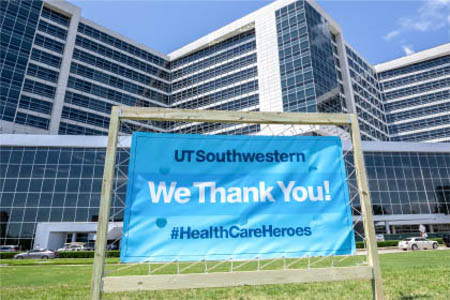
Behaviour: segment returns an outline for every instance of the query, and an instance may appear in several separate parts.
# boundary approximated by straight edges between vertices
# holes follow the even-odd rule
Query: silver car
[[[56,258],[56,252],[46,249],[35,249],[22,253],[21,253],[14,256],[14,259],[51,259]]]
[[[424,238],[419,237],[415,237],[413,238],[407,238],[403,240],[398,243],[398,248],[405,250],[411,250],[415,251],[416,250],[433,249],[437,249],[439,246],[437,242],[436,241],[428,240]]]

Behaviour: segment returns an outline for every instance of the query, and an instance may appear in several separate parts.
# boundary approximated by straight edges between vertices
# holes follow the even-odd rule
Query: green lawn
[[[2,260],[1,264],[9,266],[0,268],[0,299],[88,299],[92,259],[58,259],[45,262],[30,260],[20,261]],[[350,281],[342,282],[254,286],[166,291],[105,294],[103,299],[244,299],[371,299],[371,287],[369,281]],[[391,299],[411,300],[416,299],[450,299],[450,251],[426,251],[390,254],[381,254],[381,260],[384,286],[386,298]],[[111,274],[113,275],[136,274],[147,274],[148,266],[142,265]],[[352,265],[362,261],[362,257],[352,257],[339,263],[339,258],[334,258],[334,264],[339,266]],[[323,260],[311,260],[311,267],[329,266],[332,258]],[[117,270],[125,265],[117,265],[117,258],[109,258],[107,270]],[[266,268],[273,269],[281,268],[283,263],[278,261]],[[256,262],[244,266],[242,270],[256,269]],[[298,264],[291,267],[299,268],[307,266],[308,261],[304,260]],[[188,271],[200,272],[204,268],[200,265]],[[177,267],[173,266],[160,272],[174,272]],[[229,265],[224,264],[218,271],[228,269]]]

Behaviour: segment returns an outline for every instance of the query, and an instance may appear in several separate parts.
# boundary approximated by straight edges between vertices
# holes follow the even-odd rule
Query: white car
[[[435,241],[428,240],[424,238],[419,237],[415,237],[413,238],[407,238],[403,240],[398,243],[398,248],[405,250],[411,250],[416,251],[414,250],[433,249],[437,249],[439,246],[437,242]]]
[[[383,234],[380,234],[376,235],[376,241],[385,241],[384,235]]]

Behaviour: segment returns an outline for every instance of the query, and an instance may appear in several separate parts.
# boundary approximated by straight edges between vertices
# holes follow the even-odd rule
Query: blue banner
[[[336,137],[217,136],[134,133],[132,142],[121,253],[121,262],[238,259],[338,255],[355,254],[355,244],[344,161],[340,139]]]

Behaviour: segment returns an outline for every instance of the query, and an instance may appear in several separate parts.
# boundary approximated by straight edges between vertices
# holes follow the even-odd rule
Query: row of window
[[[28,147],[2,146],[0,149],[2,155],[0,155],[0,163],[8,165],[17,165],[21,168],[28,168],[30,173],[33,168],[33,165],[54,165],[48,169],[49,172],[53,171],[49,177],[56,178],[58,173],[58,169],[55,165],[71,165],[83,165],[89,168],[93,165],[99,164],[103,166],[105,158],[105,150],[96,148],[58,147]],[[126,155],[121,153],[120,155]]]
[[[438,68],[412,75],[389,81],[382,83],[384,90],[386,90],[394,88],[400,86],[411,84],[419,81],[423,81],[450,74],[450,66],[445,66],[447,67]]]
[[[56,71],[51,70],[34,64],[33,63],[29,63],[27,71],[27,74],[44,80],[56,83],[58,80],[59,73]]]
[[[429,140],[441,138],[448,138],[450,135],[450,127],[445,127],[447,128],[439,128],[441,129],[423,131],[418,133],[414,133],[400,136],[394,137],[391,138],[392,141],[415,141],[417,142]]]
[[[382,95],[381,90],[378,85],[379,84],[373,84],[369,81],[368,81],[363,78],[364,74],[358,74],[353,71],[350,67],[349,72],[350,70],[350,75],[352,79],[353,88],[356,92],[367,94],[366,98],[368,98],[370,94],[374,96],[370,96],[373,98],[372,103],[377,106],[381,106],[378,104],[381,103]],[[364,90],[367,92],[362,92],[362,90]]]
[[[257,67],[251,67],[251,68],[228,75],[223,77],[200,85],[183,91],[175,94],[172,96],[173,102],[178,101],[195,96],[224,87],[228,85],[256,77],[257,75]]]
[[[34,42],[34,44],[48,49],[54,51],[58,53],[63,54],[64,50],[64,44],[50,38],[42,36],[43,35],[38,34],[37,33]]]
[[[152,65],[139,60],[133,57],[107,47],[83,37],[77,35],[75,43],[78,46],[94,52],[102,56],[104,56],[148,73],[166,80],[169,80],[169,73],[162,69],[156,67]]]
[[[402,112],[390,114],[387,115],[387,120],[390,122],[394,122],[402,120],[416,118],[428,115],[441,113],[444,112],[450,112],[450,101],[448,102],[435,105],[432,106],[422,107],[415,108],[414,110],[410,110]]]
[[[279,34],[288,30],[292,32],[291,39],[292,39],[299,38],[297,37],[303,33],[306,33],[306,26],[304,9],[301,9],[293,13],[291,13],[285,18],[277,18],[276,27]],[[283,34],[283,40],[287,41],[290,40],[289,36]]]
[[[171,69],[174,69],[186,64],[200,59],[204,57],[208,56],[217,52],[234,46],[243,42],[255,38],[255,30],[253,29],[248,31],[241,33],[226,40],[218,43],[183,57],[175,60],[170,63]]]
[[[8,238],[1,240],[5,240],[7,245],[12,244],[14,245],[25,242],[21,239],[33,238],[38,222],[95,222],[98,218],[98,204],[84,205],[85,202],[79,202],[83,204],[76,207],[67,207],[62,204],[55,206],[52,205],[52,198],[50,198],[43,196],[43,201],[44,199],[47,206],[41,205],[35,208],[22,208],[2,209],[1,211],[4,215],[8,215],[8,223],[0,223],[0,226],[4,226],[6,232],[8,232]],[[23,220],[31,220],[34,222],[23,222]],[[101,196],[95,195],[97,199]],[[57,196],[55,200],[60,200]],[[112,215],[114,215],[114,210],[112,210]],[[32,246],[30,241],[30,244],[27,248]]]
[[[18,17],[11,15],[9,10],[7,10],[7,14],[3,19],[3,11],[2,16],[3,21],[1,25],[2,33],[2,38],[1,42],[6,45],[11,43],[11,46],[19,47],[22,43],[27,44],[33,41],[36,25],[36,21],[31,18],[27,20],[22,20]],[[25,16],[26,19],[29,16]]]
[[[376,95],[371,93],[367,90],[365,89],[354,81],[352,81],[352,87],[354,94],[359,94],[358,99],[362,102],[367,102],[367,105],[370,105],[384,114],[383,104],[380,100]],[[384,117],[380,117],[380,118],[384,120]]]
[[[191,87],[199,82],[218,76],[237,70],[252,64],[256,63],[257,57],[256,59],[256,54],[251,54],[251,55],[244,57],[238,59],[211,69],[202,72],[173,83],[172,84],[172,92],[187,87]]]
[[[382,140],[386,140],[384,136],[380,131],[375,129],[375,127],[365,122],[364,121],[360,116],[359,119],[359,124],[361,132],[361,139],[364,141]]]
[[[431,157],[423,156],[425,157],[417,156],[404,156],[385,157],[381,156],[377,158],[372,158],[372,163],[368,163],[368,168],[367,173],[369,180],[377,179],[400,180],[413,180],[428,178],[426,179],[435,178],[450,178],[450,174],[448,172],[450,165],[447,165],[450,163],[449,158],[445,156]],[[422,184],[416,188],[422,189],[422,187],[427,185]],[[379,160],[382,160],[382,165],[378,165]]]
[[[33,48],[31,54],[31,59],[54,67],[59,68],[61,64],[62,58],[43,51]]]
[[[288,15],[293,13],[299,10],[303,9],[304,2],[302,1],[296,1],[287,6],[285,6],[276,11],[275,14],[277,18],[277,19],[281,19],[287,16]]]
[[[370,73],[371,76],[375,77],[375,74],[372,68],[357,54],[348,47],[347,46],[345,47],[347,56],[349,57],[360,66],[367,72]],[[356,67],[357,65],[355,63],[354,67],[357,71],[358,70]],[[350,60],[348,60],[349,62],[350,64]],[[362,72],[357,72],[360,73]]]
[[[373,205],[373,215],[388,215],[411,214],[422,214],[439,213],[443,213],[448,212],[449,208],[448,204],[438,205],[430,205],[427,200],[427,198],[421,198],[422,202],[418,202],[411,204],[407,205],[403,204],[399,205],[392,205],[388,204],[378,205]],[[387,193],[379,193],[382,194],[381,198],[388,200]],[[358,209],[358,212],[354,211],[353,214],[359,214],[360,209]],[[413,231],[415,234],[419,231],[417,229]],[[396,229],[400,226],[396,225]]]
[[[410,131],[428,127],[431,127],[443,125],[449,125],[450,123],[450,114],[446,115],[445,115],[437,117],[433,117],[426,119],[403,123],[404,124],[393,125],[389,127],[390,133],[393,134],[399,133],[405,131]]]
[[[169,85],[166,83],[159,80],[154,79],[153,77],[147,76],[143,74],[104,59],[90,54],[75,48],[73,55],[73,59],[76,59],[80,61],[85,62],[91,65],[116,74],[144,84],[161,90],[167,92],[169,91]],[[155,71],[159,71],[160,69],[154,68]]]
[[[218,110],[222,110],[235,111],[242,110],[251,107],[259,105],[259,98],[258,94],[254,94],[256,95],[253,95],[242,98],[232,101],[224,103],[221,104],[216,106],[210,107],[208,109]]]
[[[23,108],[29,110],[34,111],[45,114],[50,115],[52,111],[53,104],[49,102],[31,97],[27,97],[29,96],[22,95],[20,99],[19,106],[21,108]]]
[[[49,119],[44,118],[28,114],[18,112],[16,115],[15,121],[16,123],[34,127],[44,129],[48,129],[50,121]]]
[[[44,21],[45,20],[41,20],[39,21],[38,30],[46,33],[60,39],[65,40],[67,36],[67,30],[65,30],[59,27]]]
[[[347,57],[349,68],[351,78],[355,79],[356,81],[366,88],[373,87],[375,91],[376,91],[382,90],[381,89],[377,80],[374,75],[373,71],[369,72],[363,68],[358,65],[354,60]],[[376,92],[372,93],[376,94]]]
[[[450,87],[450,78],[446,78],[444,79],[438,80],[410,87],[398,89],[384,94],[385,100],[389,100],[410,95],[427,92],[427,91],[431,91],[447,87]]]
[[[216,123],[201,123],[192,126],[174,131],[174,133],[190,134],[194,134],[209,133],[215,131],[222,131],[217,134],[226,135],[231,135],[229,134],[242,135],[255,133],[259,131],[259,127],[255,126],[245,126],[236,128],[236,124]]]
[[[116,105],[118,104],[112,104],[108,102],[91,98],[77,93],[74,93],[70,91],[66,91],[64,102],[66,103],[87,108],[103,113],[110,114],[112,106]],[[148,102],[142,101],[140,107],[152,107],[157,106],[153,104]],[[137,103],[133,102],[128,104],[122,103],[120,104],[130,105],[134,105]]]
[[[388,129],[386,125],[377,118],[376,118],[370,113],[362,109],[357,105],[356,108],[357,113],[359,118],[365,121],[375,128],[376,130],[380,131],[380,135],[385,135]],[[371,129],[371,132],[372,136],[378,137],[377,133],[376,135]]]
[[[117,77],[95,70],[74,62],[72,62],[70,72],[89,79],[106,84],[113,87],[141,96],[145,97],[152,100],[163,103],[167,103],[168,96],[145,87],[129,82]]]
[[[302,78],[298,79],[300,78],[296,77],[302,75],[304,80],[309,80],[312,76],[312,58],[308,55],[309,56],[297,57],[295,61],[290,62],[286,62],[282,64],[280,62],[280,75],[282,83],[285,79],[292,81],[294,77],[297,83],[302,82]],[[287,83],[286,88],[291,84]],[[311,77],[308,75],[305,74],[311,74]]]
[[[315,100],[315,96],[314,95],[310,96],[305,96],[304,94],[295,96],[296,95],[291,94],[288,96],[283,96],[283,111],[290,112],[317,112],[317,104]],[[308,94],[314,94],[314,89],[307,89]]]
[[[431,68],[438,66],[442,66],[444,64],[450,63],[450,55],[446,55],[448,56],[445,56],[429,60],[404,67],[378,73],[378,78],[381,80],[410,73],[419,71]]]
[[[177,108],[186,108],[193,109],[206,106],[215,103],[249,93],[253,92],[258,90],[258,81],[254,80],[246,83],[223,90],[197,98],[184,102],[174,106]]]
[[[71,179],[67,179],[59,178],[55,179],[49,178],[42,178],[43,174],[40,178],[19,178],[17,179],[9,177],[4,181],[3,192],[13,192],[17,190],[17,186],[22,186],[26,185],[28,187],[27,191],[32,193],[35,192],[41,192],[45,193],[54,192],[58,193],[63,192],[71,193],[82,192],[92,192],[101,190],[101,184],[102,180],[101,177],[95,180],[93,177],[85,179],[76,179],[76,177],[71,177]],[[100,174],[104,173],[101,165],[100,165],[94,169],[101,169]],[[14,202],[14,207],[21,207],[20,203]],[[45,168],[39,167],[37,169],[43,169]],[[63,197],[60,201],[64,201]],[[65,205],[62,202],[61,205]],[[76,205],[74,204],[68,206]],[[59,206],[54,204],[55,206]]]
[[[437,186],[442,185],[441,180],[433,180],[434,177],[423,177],[426,178],[431,178],[429,179],[407,179],[409,180],[401,179],[400,180],[391,178],[387,179],[382,179],[374,180],[369,179],[369,189],[372,191],[380,191],[403,192],[422,192],[432,190]],[[441,177],[443,182],[449,179],[446,169],[442,168],[441,173],[446,176]],[[409,203],[412,199],[406,199],[401,202]],[[398,203],[399,199],[394,203]],[[414,199],[415,201],[420,199]],[[416,193],[410,193],[413,194],[418,194]]]
[[[279,41],[279,58],[280,64],[293,63],[297,60],[303,56],[304,57],[310,56],[311,54],[309,46],[309,42],[307,38],[307,34],[305,34],[301,39],[301,43],[294,43],[293,45],[287,46],[285,41],[282,45]]]
[[[44,6],[43,10],[42,11],[42,17],[46,18],[55,22],[61,25],[68,27],[70,23],[70,18],[64,15],[54,11]]]
[[[450,99],[450,88],[449,90],[441,91],[436,93],[432,93],[424,95],[414,97],[403,100],[385,104],[385,108],[387,112],[405,108],[413,107],[416,106],[426,104],[443,100],[448,99]]]
[[[56,89],[56,87],[47,85],[39,82],[33,81],[35,80],[26,79],[23,87],[23,91],[29,92],[35,94],[44,96],[53,99],[55,95]]]
[[[205,68],[212,66],[221,62],[229,60],[237,56],[239,56],[254,50],[256,49],[256,41],[252,41],[235,47],[231,49],[218,53],[220,54],[214,55],[209,57],[172,72],[171,77],[172,81],[176,80],[176,79]]]
[[[69,124],[64,122],[60,122],[60,124],[58,134],[61,135],[107,135],[107,132],[100,131],[89,128],[84,127],[72,124]]]
[[[363,98],[359,95],[355,93],[354,95],[355,103],[378,118],[379,119],[385,122],[386,122],[386,120],[384,112],[382,109],[382,105],[383,104],[379,103],[380,108],[379,108],[375,106],[369,101],[368,102],[366,97],[366,99]]]
[[[136,56],[155,64],[163,67],[167,69],[169,65],[168,61],[147,51],[141,49],[105,33],[83,23],[79,23],[78,30],[81,33],[98,40],[129,53],[134,56]]]
[[[308,84],[312,83],[314,81],[313,79],[313,75],[312,71],[308,71],[303,73],[299,71],[301,71],[301,65],[300,65],[295,73],[291,74],[288,78],[286,75],[282,76],[281,83],[282,90],[283,94],[287,94],[289,90],[290,91],[292,92],[295,88],[301,89]],[[306,61],[310,62],[310,56]]]
[[[62,112],[61,117],[70,120],[77,121],[83,123],[94,125],[99,127],[108,128],[109,126],[109,121],[110,123],[109,117],[102,116],[95,114],[90,113],[76,109],[64,106]]]
[[[68,87],[84,92],[92,94],[97,96],[103,98],[120,103],[125,105],[132,106],[149,106],[148,101],[141,98],[138,98],[107,88],[76,78],[69,76]]]

